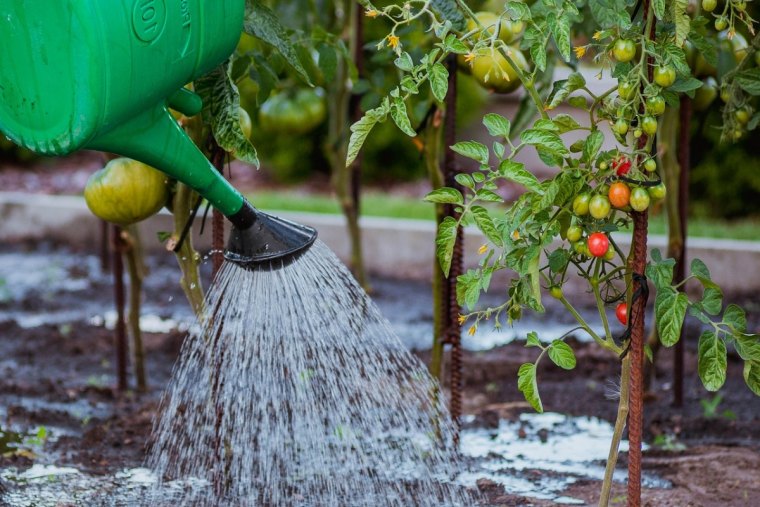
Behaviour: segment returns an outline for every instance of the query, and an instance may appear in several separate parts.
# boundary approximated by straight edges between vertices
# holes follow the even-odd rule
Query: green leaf
[[[760,396],[760,361],[747,361],[744,366],[743,375],[745,382],[752,392],[758,396]]]
[[[741,334],[733,334],[734,343],[734,347],[741,358],[746,361],[760,361],[760,336],[752,334]]]
[[[326,82],[331,82],[335,79],[338,63],[338,55],[336,51],[332,46],[325,44],[319,44],[318,49],[318,65]]]
[[[475,141],[462,141],[450,147],[453,151],[463,156],[477,161],[482,164],[487,165],[489,161],[489,149],[484,145]]]
[[[417,134],[416,131],[412,128],[410,120],[408,116],[406,105],[404,99],[400,95],[392,98],[391,103],[390,114],[394,122],[400,130],[409,136],[414,138]]]
[[[656,18],[660,20],[664,20],[665,10],[665,0],[652,0],[652,5]]]
[[[692,29],[688,35],[688,39],[694,46],[697,52],[704,57],[709,64],[716,67],[718,63],[718,54],[717,49],[712,40],[705,37],[701,34]]]
[[[483,118],[483,123],[486,127],[490,135],[496,137],[502,137],[509,138],[511,127],[510,121],[503,116],[495,113],[487,113]]]
[[[701,281],[703,285],[707,282],[712,283],[711,276],[708,268],[702,260],[695,258],[691,263],[690,270],[691,268],[691,275],[695,277]]]
[[[730,325],[735,333],[746,333],[747,324],[746,313],[742,308],[734,304],[729,304],[726,308],[723,315],[723,321]]]
[[[703,310],[710,315],[718,315],[722,308],[722,301],[723,295],[722,291],[719,287],[715,286],[713,287],[706,287],[704,290],[703,297],[700,303]]]
[[[546,108],[547,109],[553,109],[557,107],[573,92],[584,87],[586,83],[584,77],[579,73],[576,72],[571,74],[567,79],[559,80],[554,83],[552,92],[550,94]]]
[[[542,346],[537,334],[537,333],[532,331],[528,333],[526,340],[526,347],[537,347],[541,348]]]
[[[394,65],[401,70],[407,72],[411,72],[414,68],[414,63],[412,59],[411,55],[404,51],[398,56],[394,62]]]
[[[456,204],[463,205],[464,199],[460,191],[454,188],[447,187],[443,187],[434,190],[427,194],[424,199],[426,201],[435,203],[452,204]]]
[[[480,188],[476,193],[476,198],[483,201],[492,202],[503,202],[504,200],[502,197],[494,192],[484,188]],[[482,177],[482,173],[475,173],[481,175]]]
[[[518,370],[518,388],[523,394],[525,398],[537,412],[541,413],[544,411],[538,390],[536,371],[536,365],[532,363],[523,363]]]
[[[240,99],[238,90],[230,76],[231,65],[229,60],[194,82],[195,90],[201,98],[203,102],[202,116],[204,121],[210,125],[213,136],[219,146],[242,161],[258,166],[259,162],[255,148],[243,132],[239,117]]]
[[[672,283],[675,260],[671,258],[662,260],[658,250],[653,250],[652,253],[653,262],[648,264],[646,270],[646,276],[651,279],[658,291],[670,288]]]
[[[501,162],[498,170],[501,175],[506,178],[522,185],[531,191],[540,193],[543,190],[541,184],[534,175],[525,169],[523,164],[508,159]]]
[[[554,124],[558,127],[558,133],[562,134],[568,132],[579,129],[581,127],[579,123],[571,116],[567,114],[557,114],[553,119]]]
[[[725,344],[714,332],[705,332],[700,337],[698,347],[698,372],[703,384],[708,391],[716,391],[725,383],[727,366],[727,352]]]
[[[467,273],[460,275],[457,279],[456,289],[457,295],[457,300],[460,305],[464,305],[471,310],[473,309],[479,299],[481,288],[481,278],[479,270],[470,269]]]
[[[760,95],[760,68],[747,69],[736,74],[735,80],[743,90],[752,95]]]
[[[448,277],[450,270],[453,255],[453,251],[457,235],[458,223],[452,216],[446,216],[439,226],[436,241],[436,254],[444,276]]]
[[[433,95],[439,102],[443,102],[445,100],[448,90],[448,85],[449,73],[445,66],[440,63],[436,63],[430,68],[429,75],[430,84]]]
[[[693,91],[698,89],[702,87],[703,83],[701,80],[691,77],[684,79],[682,78],[677,80],[669,89],[671,91],[681,93],[685,93]]]
[[[380,106],[366,112],[364,116],[350,127],[351,134],[347,153],[346,167],[350,166],[356,158],[367,137],[376,124],[385,120],[389,111],[389,107],[386,101]]]
[[[687,13],[687,9],[689,5],[689,0],[675,0],[671,3],[672,7],[672,13],[671,17],[676,26],[675,41],[677,46],[681,47],[687,38],[691,30],[691,22]]]
[[[570,252],[564,249],[557,249],[552,252],[548,257],[548,263],[551,271],[555,273],[562,272],[567,265],[569,261],[570,257]]]
[[[594,160],[602,146],[604,141],[604,136],[601,131],[595,130],[586,138],[583,149],[582,161],[590,164]]]
[[[594,0],[588,4],[593,17],[603,30],[605,28],[619,27],[625,30],[632,25],[627,11],[627,5],[625,0]]]
[[[247,0],[246,5],[246,10],[244,24],[244,29],[246,33],[255,37],[272,46],[279,51],[286,60],[307,84],[313,85],[299,58],[286,29],[280,22],[276,14],[272,11],[260,0]]]
[[[523,143],[541,147],[543,149],[560,156],[568,156],[570,153],[557,133],[551,131],[539,129],[528,129],[523,131],[520,138]]]
[[[469,48],[453,34],[449,34],[444,40],[443,44],[443,48],[446,52],[458,54],[465,54],[469,52]]]
[[[576,365],[576,358],[572,349],[570,346],[561,340],[557,339],[552,342],[548,351],[548,355],[555,364],[561,368],[568,370],[574,369]]]
[[[689,301],[685,294],[676,292],[672,287],[658,291],[655,301],[655,318],[658,332],[661,343],[666,347],[672,346],[680,340],[681,331]]]
[[[462,12],[459,8],[456,0],[431,0],[431,8],[443,19],[451,22],[453,27],[458,30],[461,30],[465,28],[466,20]]]
[[[570,24],[571,23],[569,17],[564,15],[557,18],[554,14],[550,12],[547,21],[553,37],[562,57],[565,61],[569,61],[571,57]]]
[[[501,235],[496,228],[492,219],[486,209],[480,206],[472,206],[470,210],[477,226],[490,241],[496,245],[502,245],[502,239]]]

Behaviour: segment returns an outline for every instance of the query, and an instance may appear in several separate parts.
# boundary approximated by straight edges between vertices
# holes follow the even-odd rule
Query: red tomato
[[[626,156],[622,155],[612,160],[612,167],[615,171],[618,176],[622,176],[628,173],[632,165],[631,160]]]
[[[621,323],[621,324],[626,325],[627,323],[628,314],[627,303],[623,302],[617,305],[615,312],[616,316]]]
[[[596,257],[601,257],[605,255],[609,247],[609,240],[606,234],[599,232],[590,235],[587,242],[590,254]]]

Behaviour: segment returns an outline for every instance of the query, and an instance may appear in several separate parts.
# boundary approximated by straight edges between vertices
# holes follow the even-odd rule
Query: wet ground
[[[1,500],[11,505],[94,505],[88,498],[95,490],[112,505],[127,505],[155,480],[141,465],[155,407],[192,317],[177,283],[178,272],[170,255],[147,259],[151,272],[147,279],[143,312],[150,390],[145,394],[115,392],[111,275],[102,273],[97,257],[43,245],[14,245],[0,248],[0,484]],[[534,351],[524,348],[519,340],[532,330],[551,340],[573,327],[559,308],[549,306],[547,316],[527,317],[520,327],[497,333],[483,329],[465,342],[465,412],[462,448],[469,468],[458,480],[468,486],[482,488],[492,505],[523,505],[590,504],[596,500],[617,402],[608,398],[614,394],[619,362],[587,342],[571,339],[579,361],[574,373],[544,365],[539,370],[539,387],[547,414],[535,415],[516,389],[516,373],[520,363],[534,359]],[[648,505],[750,506],[760,494],[760,402],[743,384],[740,361],[735,357],[729,358],[729,379],[720,399],[702,389],[696,376],[693,349],[697,330],[693,329],[687,357],[686,403],[683,409],[671,409],[670,354],[664,352],[646,408],[645,501]],[[396,328],[401,338],[425,360],[431,325],[429,288],[424,284],[375,279],[375,299]],[[757,301],[746,297],[741,301],[749,306],[751,327],[757,328],[760,313]],[[625,484],[618,482],[613,497],[618,505],[624,505]],[[620,481],[625,477],[625,453],[621,454]]]

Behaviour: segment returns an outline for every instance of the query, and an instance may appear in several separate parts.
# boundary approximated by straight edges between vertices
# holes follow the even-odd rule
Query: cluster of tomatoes
[[[469,54],[457,56],[460,69],[466,73],[471,73],[474,78],[482,87],[500,93],[510,93],[518,89],[521,83],[516,70],[496,47],[482,47]],[[476,20],[468,20],[466,32],[476,32],[483,26],[483,31],[477,39],[490,38],[496,34],[497,38],[506,45],[506,51],[512,61],[523,71],[529,70],[529,63],[517,46],[525,27],[523,21],[513,21],[490,11],[483,11],[475,13]],[[502,5],[498,12],[504,11]]]

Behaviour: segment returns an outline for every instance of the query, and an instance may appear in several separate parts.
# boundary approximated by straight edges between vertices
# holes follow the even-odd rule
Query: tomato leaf
[[[700,337],[698,347],[698,372],[703,384],[708,391],[716,391],[725,383],[727,366],[727,352],[725,344],[722,339],[712,332],[705,332]]]
[[[307,72],[303,66],[291,41],[287,30],[280,22],[276,14],[269,9],[261,0],[247,0],[244,27],[245,32],[276,48],[284,58],[307,84],[312,85]]]
[[[660,341],[665,347],[669,347],[677,343],[680,338],[681,331],[689,301],[686,295],[678,292],[671,287],[658,289],[655,301],[655,318]]]
[[[446,216],[439,226],[436,241],[436,254],[445,277],[449,277],[450,269],[453,255],[453,251],[458,231],[458,223],[452,216]]]
[[[549,11],[549,15],[547,17],[547,22],[557,47],[559,50],[562,57],[565,61],[570,61],[571,55],[570,26],[570,20],[568,16],[564,15],[557,17],[554,12]]]
[[[548,103],[545,109],[553,109],[560,105],[571,93],[583,87],[586,83],[584,78],[580,73],[574,72],[567,79],[555,81],[552,91],[549,96]]]
[[[195,90],[203,101],[202,115],[204,122],[209,123],[214,138],[221,148],[232,154],[240,160],[254,165],[258,168],[259,162],[256,150],[244,133],[241,126],[239,113],[240,103],[239,91],[230,77],[231,65],[229,60],[194,82]]]
[[[653,0],[652,5],[656,18],[660,20],[664,20],[665,10],[665,0]]]
[[[760,335],[738,333],[733,335],[734,343],[734,347],[741,358],[746,361],[754,360],[755,361],[760,361]]]
[[[659,291],[670,287],[672,283],[675,260],[671,258],[662,260],[659,250],[652,250],[652,262],[647,265],[646,271],[646,275],[654,284],[658,292]]]
[[[509,138],[511,127],[510,121],[503,116],[495,113],[488,113],[483,118],[483,123],[491,136]]]
[[[583,148],[583,153],[581,161],[591,164],[601,148],[604,141],[604,136],[600,130],[594,130],[586,139]]]
[[[742,308],[735,304],[731,304],[726,307],[723,316],[723,321],[730,325],[735,333],[743,333],[746,331],[747,325],[746,313]]]
[[[567,114],[557,114],[553,119],[554,124],[556,125],[560,134],[568,132],[579,129],[581,127],[579,123],[571,116]]]
[[[414,138],[417,134],[416,131],[412,128],[404,99],[399,96],[394,96],[391,100],[390,114],[394,122],[400,130],[409,136]]]
[[[561,368],[568,370],[574,369],[576,365],[576,358],[571,347],[563,341],[558,339],[552,342],[548,350],[548,355],[555,364]]]
[[[760,68],[754,68],[752,69],[744,70],[736,74],[735,80],[743,90],[752,95],[760,95]]]
[[[445,100],[448,90],[448,85],[449,73],[445,66],[440,63],[436,63],[430,68],[429,73],[430,86],[434,97],[441,103]]]
[[[527,334],[526,341],[526,347],[537,347],[541,348],[542,346],[540,341],[536,332],[531,331]]]
[[[499,166],[499,173],[504,177],[522,185],[531,191],[540,193],[542,190],[542,186],[535,176],[524,168],[524,164],[510,160],[503,160]]]
[[[706,287],[703,293],[703,297],[699,304],[702,309],[707,313],[711,315],[718,315],[722,308],[722,301],[723,295],[722,291],[719,287],[716,286],[712,287]]]
[[[626,0],[596,0],[588,4],[593,17],[602,29],[616,27],[626,29],[632,25],[627,10],[627,4]]]
[[[475,141],[464,141],[454,144],[451,148],[453,151],[463,156],[477,161],[482,164],[487,165],[489,162],[489,149],[484,145]]]
[[[687,11],[689,4],[689,0],[675,0],[671,3],[672,9],[671,17],[675,25],[675,41],[677,46],[681,47],[687,38],[691,30],[691,21]]]
[[[432,0],[430,4],[433,10],[439,14],[441,18],[452,23],[453,27],[459,31],[465,27],[466,20],[456,1],[454,0]]]
[[[571,153],[569,151],[557,133],[552,131],[541,129],[528,129],[523,131],[520,138],[523,143],[541,147],[543,149],[560,156],[567,156]]]
[[[434,190],[427,194],[423,200],[434,203],[453,204],[463,205],[464,199],[460,191],[454,188],[447,187],[443,187]]]
[[[518,388],[523,394],[525,398],[537,412],[541,413],[544,411],[538,390],[536,371],[536,365],[532,363],[523,363],[518,370]]]
[[[387,98],[381,106],[367,111],[364,116],[350,127],[351,134],[347,153],[346,167],[350,166],[356,158],[367,137],[376,124],[385,120],[390,108]]]
[[[489,240],[497,246],[503,243],[502,238],[487,210],[480,206],[472,206],[471,210],[470,210],[477,226]]]
[[[759,396],[760,396],[760,361],[756,360],[754,361],[748,361],[744,364],[743,375],[745,382],[752,392]]]

